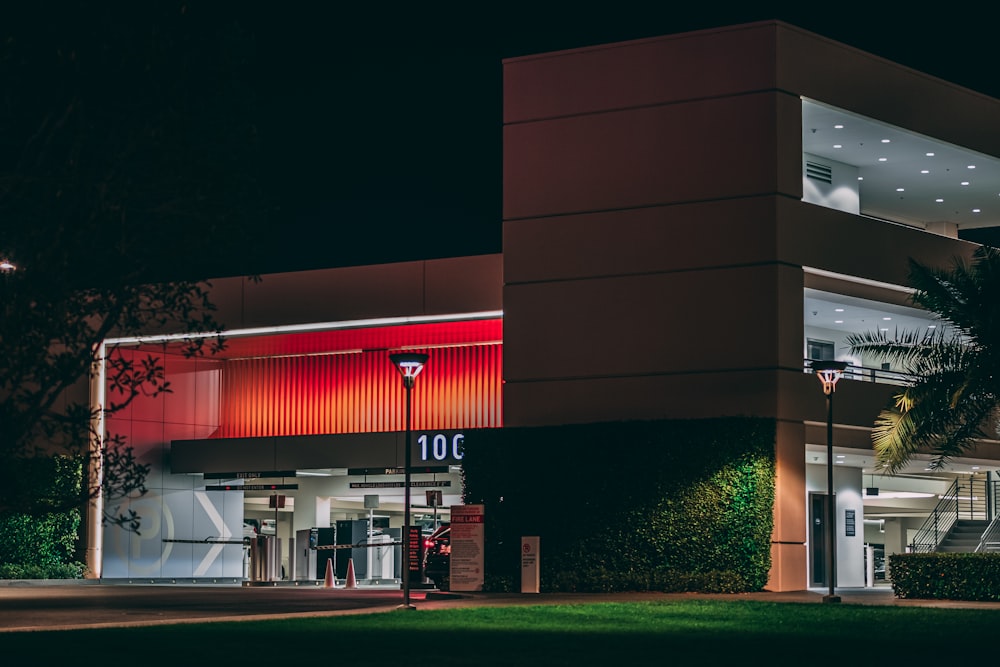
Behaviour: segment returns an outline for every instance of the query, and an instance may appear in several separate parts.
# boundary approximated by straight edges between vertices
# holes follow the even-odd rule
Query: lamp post
[[[827,399],[827,534],[828,594],[822,598],[824,603],[839,603],[842,599],[835,594],[836,566],[836,520],[833,477],[833,396],[837,382],[842,376],[848,364],[842,361],[813,361],[811,367],[821,382]]]
[[[404,501],[403,554],[402,580],[403,586],[403,602],[400,609],[415,609],[410,603],[410,512],[411,498],[412,398],[411,392],[417,376],[423,369],[428,359],[428,355],[421,353],[395,353],[390,355],[390,360],[402,376],[404,386],[406,393],[406,435],[404,473]]]

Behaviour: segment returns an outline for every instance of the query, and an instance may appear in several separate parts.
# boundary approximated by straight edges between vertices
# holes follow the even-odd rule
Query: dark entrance
[[[811,586],[820,587],[829,585],[828,575],[827,552],[828,537],[827,520],[828,495],[813,493],[810,496],[810,578]]]

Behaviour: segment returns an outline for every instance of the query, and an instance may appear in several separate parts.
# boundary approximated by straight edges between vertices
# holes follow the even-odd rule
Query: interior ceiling
[[[1000,226],[1000,159],[976,152],[814,102],[803,100],[802,135],[803,151],[859,168],[862,214],[920,226],[941,221],[957,223],[959,231]]]
[[[932,326],[945,331],[945,324],[932,313],[917,308],[883,303],[876,303],[868,300],[806,288],[804,292],[804,320],[805,326],[845,332],[868,332],[885,329],[891,335],[897,331],[923,331]],[[839,356],[845,350],[837,350]]]

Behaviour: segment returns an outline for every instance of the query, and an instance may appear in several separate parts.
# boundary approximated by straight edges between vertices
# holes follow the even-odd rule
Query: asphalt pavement
[[[398,610],[404,600],[399,586],[361,586],[351,589],[310,584],[302,585],[251,586],[202,584],[192,585],[153,585],[16,581],[0,583],[0,632],[8,632],[155,625],[159,624],[270,619],[293,616],[329,616],[341,614],[378,613]],[[478,606],[543,604],[572,604],[609,601],[650,601],[693,598],[822,604],[825,591],[767,592],[744,594],[678,594],[644,593],[596,594],[443,593],[432,590],[411,590],[410,602],[418,610]],[[837,590],[843,604],[1000,609],[1000,603],[916,600],[904,600],[896,597],[888,585],[874,588]]]

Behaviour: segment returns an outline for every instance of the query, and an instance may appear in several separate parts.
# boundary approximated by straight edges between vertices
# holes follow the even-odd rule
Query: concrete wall
[[[375,318],[476,312],[502,309],[502,258],[496,254],[487,255],[265,275],[258,281],[243,277],[212,280],[212,298],[218,307],[218,319],[229,329]]]

